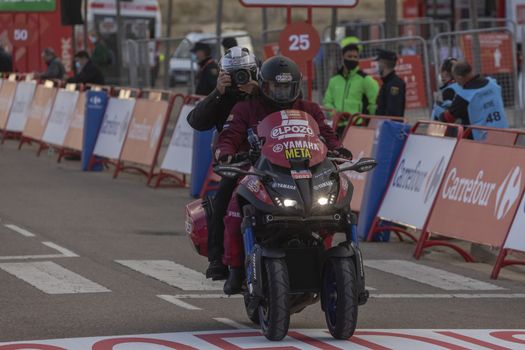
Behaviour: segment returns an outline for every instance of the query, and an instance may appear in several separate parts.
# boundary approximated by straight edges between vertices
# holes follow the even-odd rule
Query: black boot
[[[210,278],[215,281],[216,280],[223,280],[227,279],[228,275],[228,267],[224,265],[220,259],[216,259],[218,260],[211,260],[208,267],[206,271],[206,278]]]
[[[243,269],[241,268],[230,268],[229,273],[228,279],[226,281],[223,289],[225,294],[229,295],[236,294],[240,293],[241,291],[243,279]]]

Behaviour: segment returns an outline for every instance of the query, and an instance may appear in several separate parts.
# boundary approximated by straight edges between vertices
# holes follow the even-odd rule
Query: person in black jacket
[[[201,42],[197,42],[194,46],[191,52],[195,54],[198,63],[200,68],[198,73],[196,77],[197,83],[195,94],[200,95],[207,95],[211,93],[215,87],[217,82],[219,72],[219,68],[217,63],[211,56],[211,49],[210,45]]]
[[[12,55],[7,52],[1,44],[0,45],[0,72],[2,73],[6,73],[13,72]]]
[[[406,85],[404,81],[396,75],[395,68],[397,60],[397,55],[393,52],[379,49],[377,58],[380,75],[383,81],[383,84],[380,89],[377,104],[377,115],[394,116],[404,116],[406,92]]]
[[[104,85],[104,78],[103,74],[99,68],[91,61],[89,54],[85,51],[80,51],[75,54],[75,68],[77,73],[74,77],[67,79],[67,83],[74,83],[93,84]]]
[[[255,56],[249,53],[248,48],[234,47],[229,49],[220,61],[220,69],[215,89],[190,112],[187,118],[189,125],[200,132],[216,128],[218,132],[222,131],[234,106],[238,102],[249,98],[258,92],[257,76],[258,68]],[[224,232],[224,226],[223,219],[226,214],[228,204],[236,184],[236,180],[223,178],[213,201],[213,213],[208,231],[208,252],[209,266],[206,272],[206,277],[215,280],[227,279],[229,269],[222,263]],[[248,76],[249,81],[245,84],[237,84],[235,77],[243,74]]]
[[[44,79],[56,79],[63,80],[65,73],[65,69],[62,63],[55,53],[52,48],[48,47],[42,51],[42,58],[47,66],[47,70],[42,73],[35,73],[35,78]]]

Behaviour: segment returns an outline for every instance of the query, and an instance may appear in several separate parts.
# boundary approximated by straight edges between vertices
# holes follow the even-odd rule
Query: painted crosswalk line
[[[142,349],[154,350],[175,349],[193,350],[198,349],[252,349],[256,348],[275,349],[279,348],[337,350],[441,350],[445,349],[462,350],[517,350],[525,348],[525,330],[469,330],[457,329],[445,330],[397,329],[357,330],[352,338],[345,340],[333,340],[325,329],[306,329],[290,330],[287,337],[279,342],[271,342],[265,339],[258,329],[232,329],[213,331],[152,334],[62,339],[35,341],[0,343],[0,350],[46,349],[61,350],[71,349],[80,350],[102,350],[117,349],[121,350]],[[248,328],[229,319],[222,318],[214,319],[233,328]]]
[[[224,282],[220,281],[212,281],[207,279],[202,273],[168,260],[116,260],[116,262],[131,269],[185,291],[222,291]]]
[[[28,262],[6,263],[0,263],[0,269],[26,282],[45,293],[50,294],[62,294],[89,293],[110,292],[110,290],[73,272],[68,270],[61,266],[51,261],[44,261],[40,262]]]
[[[447,291],[458,290],[488,291],[503,290],[505,289],[493,284],[477,280],[457,274],[405,260],[365,260],[364,263],[366,267],[372,268],[384,272],[392,274]]]

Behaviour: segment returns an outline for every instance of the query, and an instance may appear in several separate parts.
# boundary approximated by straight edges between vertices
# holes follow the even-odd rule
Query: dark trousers
[[[224,224],[223,220],[227,212],[227,208],[237,183],[237,179],[222,178],[219,184],[219,188],[213,200],[213,205],[214,211],[210,222],[210,226],[208,232],[208,257],[209,261],[217,260],[221,260],[224,250]]]

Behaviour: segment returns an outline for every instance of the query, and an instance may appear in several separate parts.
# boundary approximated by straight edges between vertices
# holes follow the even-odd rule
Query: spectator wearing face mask
[[[104,41],[99,34],[95,32],[91,32],[89,35],[89,39],[94,46],[91,56],[92,62],[101,70],[104,75],[107,75],[109,67],[112,63],[112,56],[107,46]]]
[[[447,109],[450,107],[456,95],[456,91],[460,88],[459,84],[455,81],[452,75],[452,69],[457,60],[451,57],[444,60],[441,66],[440,73],[440,79],[442,84],[437,92],[436,101],[434,104],[432,112],[432,120],[439,120],[439,116]]]
[[[340,69],[337,74],[330,79],[324,98],[323,103],[324,107],[333,110],[334,113],[347,113],[351,114],[360,113],[371,115],[376,113],[377,106],[376,102],[379,90],[379,86],[376,80],[359,69],[359,44],[351,43],[342,48],[343,65]],[[337,127],[339,133],[345,128],[348,123],[348,119],[341,121]]]
[[[68,79],[66,83],[76,83],[91,84],[104,85],[104,76],[100,69],[94,64],[90,58],[89,54],[85,51],[80,51],[75,54],[75,67],[76,75]]]

